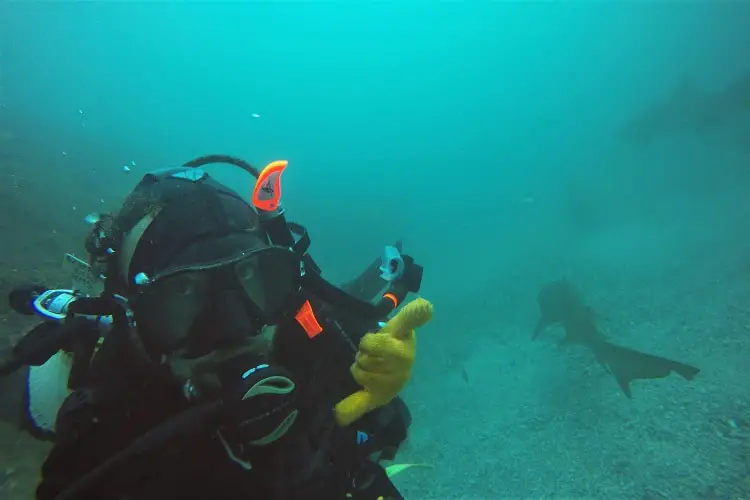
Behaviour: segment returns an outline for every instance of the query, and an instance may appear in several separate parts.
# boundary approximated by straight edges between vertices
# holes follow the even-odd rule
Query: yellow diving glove
[[[378,333],[368,333],[362,338],[355,361],[350,370],[356,382],[364,388],[336,404],[335,411],[337,423],[341,426],[348,425],[374,409],[386,404],[396,397],[410,379],[411,371],[415,357],[416,342],[415,329],[424,325],[432,318],[433,305],[425,299],[419,298],[405,305]]]

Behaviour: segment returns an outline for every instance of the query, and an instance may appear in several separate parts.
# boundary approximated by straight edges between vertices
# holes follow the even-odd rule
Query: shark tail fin
[[[602,341],[592,347],[597,360],[609,369],[610,373],[614,376],[623,392],[627,397],[631,398],[630,381],[638,379],[654,379],[667,377],[671,372],[675,372],[687,380],[691,380],[701,371],[697,367],[669,359]]]

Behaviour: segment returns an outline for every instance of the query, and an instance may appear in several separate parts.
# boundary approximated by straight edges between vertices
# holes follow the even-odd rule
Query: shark
[[[624,395],[632,399],[631,381],[641,379],[655,379],[667,377],[673,372],[690,381],[700,372],[699,368],[685,363],[646,353],[612,343],[596,326],[596,315],[592,308],[586,305],[577,291],[567,279],[562,279],[546,284],[537,295],[541,316],[532,334],[532,340],[536,339],[550,325],[562,325],[566,335],[558,344],[563,345],[581,345],[589,349],[594,355],[596,359],[615,379]]]
[[[648,145],[661,137],[678,133],[702,133],[717,130],[734,130],[742,135],[743,131],[750,137],[750,70],[722,88],[712,91],[700,88],[689,79],[684,78],[668,94],[625,122],[619,130],[619,135],[625,139],[643,145]]]

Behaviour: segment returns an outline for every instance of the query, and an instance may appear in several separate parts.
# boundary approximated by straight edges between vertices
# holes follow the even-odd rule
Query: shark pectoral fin
[[[621,389],[628,399],[632,399],[632,395],[631,390],[629,384],[630,380],[624,376],[619,374],[615,374],[615,377]]]
[[[532,341],[536,339],[550,324],[550,323],[543,315],[539,320],[533,332],[532,337]]]

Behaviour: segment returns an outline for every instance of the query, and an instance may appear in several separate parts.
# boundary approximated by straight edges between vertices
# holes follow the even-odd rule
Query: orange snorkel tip
[[[281,175],[289,163],[287,160],[277,160],[267,164],[260,173],[254,187],[252,195],[252,204],[257,210],[265,212],[273,212],[277,210],[281,207]]]

